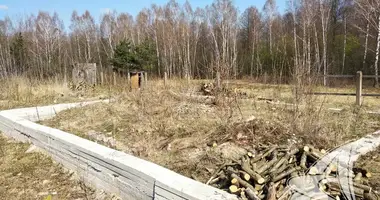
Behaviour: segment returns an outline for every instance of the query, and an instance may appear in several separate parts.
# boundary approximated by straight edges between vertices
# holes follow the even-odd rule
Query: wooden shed
[[[133,90],[141,88],[142,84],[142,83],[144,80],[144,73],[146,72],[142,71],[133,71],[129,73],[130,77],[131,85],[131,89]]]

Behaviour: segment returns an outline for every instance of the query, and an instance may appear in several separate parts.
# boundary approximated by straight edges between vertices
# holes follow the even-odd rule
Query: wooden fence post
[[[141,78],[140,85],[141,83],[140,87],[142,88],[145,88],[145,75],[144,77],[145,73],[143,72],[140,73]]]
[[[65,64],[64,69],[64,83],[66,86],[68,82],[67,81],[67,67]]]
[[[130,83],[131,79],[130,73],[131,72],[127,71],[127,77],[128,85]]]
[[[167,72],[164,72],[164,84],[166,87],[167,83]]]
[[[362,80],[363,76],[361,71],[358,71],[357,73],[356,80],[357,78],[356,83],[356,105],[361,106],[362,104]]]
[[[116,76],[117,76],[115,71],[113,71],[113,81],[114,85],[118,85],[117,84]]]
[[[148,82],[147,75],[147,71],[146,73],[145,71],[144,76],[145,85],[147,85],[147,80]]]
[[[221,81],[220,72],[217,72],[216,75],[216,86],[219,90],[221,87]]]

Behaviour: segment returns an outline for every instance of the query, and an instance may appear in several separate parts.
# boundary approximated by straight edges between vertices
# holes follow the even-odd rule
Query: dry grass
[[[37,152],[31,153],[25,153],[29,146],[28,144],[17,143],[7,139],[0,135],[0,199],[43,199],[48,198],[50,194],[53,199],[112,199],[100,191],[96,191],[83,184],[76,176],[69,172],[64,170],[61,166],[53,162],[49,157]],[[58,103],[84,101],[93,99],[104,98],[113,94],[119,92],[120,88],[97,87],[93,90],[85,92],[81,91],[71,91],[65,84],[52,80],[41,82],[31,81],[22,77],[16,77],[0,81],[0,110],[12,109],[13,108],[52,104]]]
[[[81,181],[76,179],[75,175],[65,170],[59,165],[55,164],[49,157],[41,153],[35,152],[26,153],[29,147],[28,144],[17,143],[0,136],[0,199],[15,200],[24,199],[22,200],[46,199],[50,198],[59,200],[70,199],[110,199],[112,198],[103,193],[98,193],[84,185]]]
[[[235,87],[239,90],[249,92],[250,99],[246,100],[235,98],[219,98],[216,105],[191,96],[196,94],[200,81],[195,81],[190,84],[178,80],[171,82],[169,86],[164,87],[162,81],[155,82],[151,81],[149,86],[139,92],[129,93],[121,93],[115,102],[110,104],[93,105],[88,107],[69,110],[61,113],[56,118],[42,123],[91,139],[88,134],[96,133],[116,140],[116,148],[164,166],[177,172],[204,182],[217,167],[225,161],[245,153],[245,149],[253,149],[260,144],[294,144],[302,146],[308,143],[327,149],[375,131],[380,128],[379,117],[366,115],[361,108],[355,108],[349,101],[345,103],[345,110],[337,114],[326,109],[330,107],[327,100],[320,101],[320,97],[307,96],[302,98],[298,107],[272,102],[258,101],[256,97],[264,97],[281,100],[283,102],[294,102],[290,87],[284,85],[276,86],[240,83],[230,83],[230,89]],[[217,147],[210,147],[214,143],[218,144]],[[247,120],[254,116],[255,120]],[[184,92],[188,95],[178,95]]]
[[[379,157],[380,152],[380,148],[376,148],[378,149],[360,158],[355,165],[357,167],[361,168],[365,168],[371,172],[372,176],[369,180],[370,185],[377,191],[380,191],[380,155]]]
[[[8,79],[0,80],[0,110],[4,110],[13,108],[22,107],[53,104],[82,101],[101,98],[106,98],[110,96],[113,96],[124,89],[120,87],[99,86],[87,91],[73,91],[69,89],[67,85],[62,82],[54,80],[47,80],[43,82],[39,82],[31,80],[21,77],[14,77]]]

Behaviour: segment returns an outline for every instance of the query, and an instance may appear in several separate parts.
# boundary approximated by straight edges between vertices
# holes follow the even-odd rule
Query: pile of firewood
[[[206,96],[213,95],[214,95],[215,89],[215,87],[213,83],[203,83],[202,82],[201,87],[200,91],[204,94],[202,95],[208,95]]]
[[[225,87],[218,88],[212,83],[202,83],[201,86],[200,91],[203,95],[208,96],[213,96],[217,94],[223,94],[226,96],[233,96],[244,97],[248,97],[248,95],[246,92],[242,92],[236,89],[232,90]]]
[[[319,172],[317,167],[312,165],[321,159],[327,152],[324,150],[319,150],[310,146],[306,146],[303,148],[290,148],[286,146],[273,146],[263,148],[256,155],[250,152],[239,160],[232,161],[221,166],[211,177],[207,183],[208,184],[237,195],[242,199],[254,200],[265,199],[271,200],[280,199],[300,199],[297,197],[305,197],[304,191],[298,191],[288,183],[290,179],[297,177],[305,177],[305,182],[310,183],[310,188],[303,184],[301,188],[307,188],[314,194],[312,199],[327,199],[328,196],[333,199],[344,199],[345,193],[351,190],[342,190],[338,180],[338,163],[330,163],[324,172]],[[353,185],[354,191],[350,194],[357,199],[367,199],[369,200],[378,199],[377,195],[368,184],[368,180],[371,176],[371,173],[363,169],[354,169],[349,171],[351,175],[347,175],[347,177],[353,177]],[[321,175],[323,175],[322,180],[317,180]]]

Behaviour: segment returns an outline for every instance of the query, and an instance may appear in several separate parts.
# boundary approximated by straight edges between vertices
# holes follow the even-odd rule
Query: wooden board
[[[131,76],[131,89],[133,90],[138,89],[140,88],[139,83],[139,78],[138,74],[134,74],[132,75]]]

